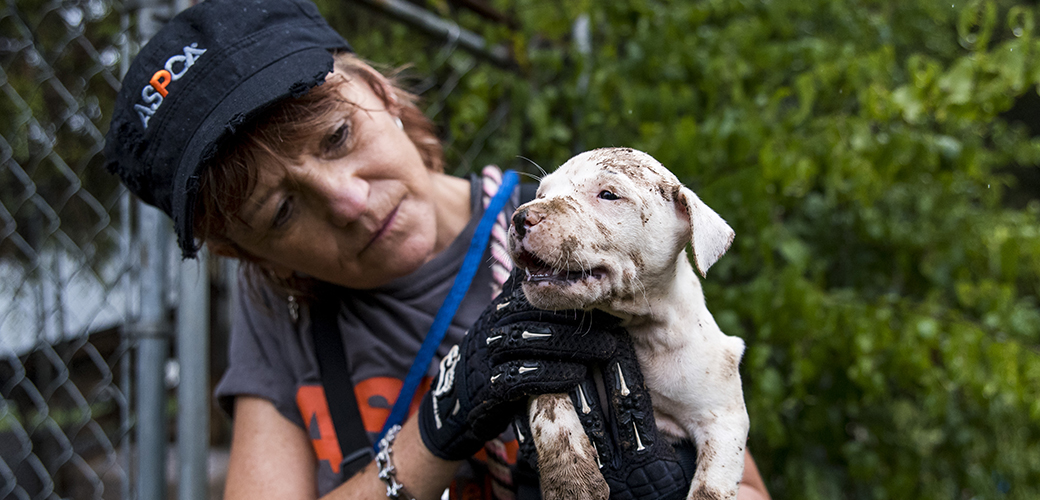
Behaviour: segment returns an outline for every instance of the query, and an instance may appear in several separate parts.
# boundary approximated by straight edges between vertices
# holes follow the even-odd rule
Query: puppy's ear
[[[700,200],[698,196],[690,189],[683,186],[679,189],[675,202],[685,209],[690,224],[692,245],[696,267],[703,278],[707,271],[729,248],[734,238],[735,234],[725,220]]]

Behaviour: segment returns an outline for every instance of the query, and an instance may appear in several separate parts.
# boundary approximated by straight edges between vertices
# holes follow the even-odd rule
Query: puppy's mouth
[[[591,269],[560,269],[552,266],[540,259],[534,254],[526,250],[521,250],[513,256],[516,265],[525,271],[524,281],[530,283],[572,283],[587,279],[601,279],[606,272],[604,268],[595,267]]]

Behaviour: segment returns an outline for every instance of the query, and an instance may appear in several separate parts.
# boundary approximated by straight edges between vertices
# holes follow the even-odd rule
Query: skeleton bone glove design
[[[549,393],[566,393],[586,377],[588,363],[606,360],[616,348],[612,337],[599,335],[592,325],[614,325],[617,320],[604,314],[578,311],[546,311],[533,308],[511,279],[506,284],[503,292],[485,311],[466,337],[443,358],[435,386],[424,398],[419,411],[420,432],[425,444],[436,455],[447,460],[459,460],[469,457],[504,430],[515,415],[523,413],[527,396]]]

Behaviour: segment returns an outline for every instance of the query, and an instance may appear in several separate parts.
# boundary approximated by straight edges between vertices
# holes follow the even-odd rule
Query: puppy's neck
[[[636,339],[650,335],[668,344],[672,344],[690,336],[681,334],[692,329],[717,328],[705,304],[702,288],[684,249],[677,257],[673,268],[662,275],[674,277],[646,287],[645,294],[614,304],[606,311],[623,319],[622,324]],[[672,332],[661,338],[663,332]]]

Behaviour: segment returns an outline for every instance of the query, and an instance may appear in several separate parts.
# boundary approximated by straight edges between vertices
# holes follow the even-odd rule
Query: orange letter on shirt
[[[316,423],[319,435],[318,439],[312,439],[312,444],[318,459],[328,461],[334,473],[339,474],[343,458],[333,424],[325,394],[322,386],[300,386],[297,393],[297,404],[301,411],[305,426],[309,433],[314,433],[310,428],[312,420]]]
[[[359,405],[359,409],[366,431],[372,433],[378,433],[383,427],[387,419],[403,385],[403,380],[391,377],[372,377],[359,382],[354,389]],[[424,395],[429,389],[432,382],[432,377],[424,376],[417,389],[410,406],[409,415],[417,411]]]

